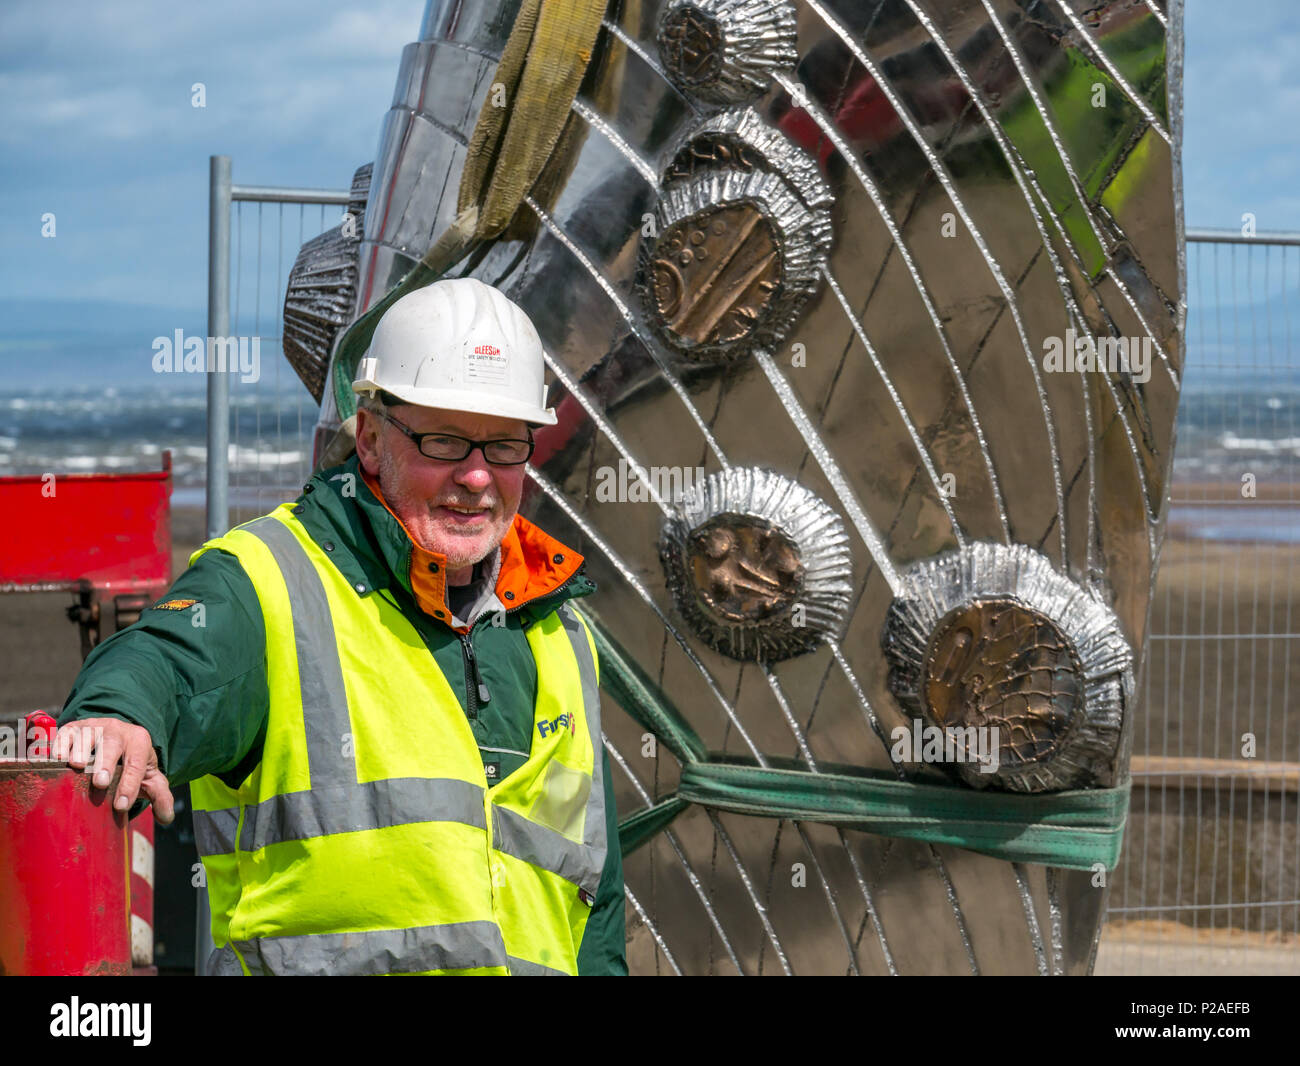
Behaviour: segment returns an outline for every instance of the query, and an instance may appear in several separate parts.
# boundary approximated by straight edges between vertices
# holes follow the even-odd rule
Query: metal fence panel
[[[1133,806],[1125,853],[1108,911],[1112,966],[1125,972],[1300,972],[1300,752],[1300,725],[1291,684],[1299,663],[1297,560],[1300,555],[1300,353],[1292,337],[1292,319],[1300,315],[1300,237],[1294,234],[1228,235],[1191,231],[1188,246],[1187,365],[1180,405],[1168,527],[1153,604],[1143,720],[1135,733]]]

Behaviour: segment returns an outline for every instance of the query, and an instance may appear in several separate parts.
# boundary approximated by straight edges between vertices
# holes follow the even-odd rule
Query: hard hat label
[[[472,351],[465,353],[465,377],[467,382],[475,384],[494,385],[508,385],[508,374],[509,358],[496,346],[489,344],[481,344],[474,347]]]

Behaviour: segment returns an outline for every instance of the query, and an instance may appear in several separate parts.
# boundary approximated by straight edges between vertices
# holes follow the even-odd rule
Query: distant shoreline
[[[1172,503],[1167,517],[1166,538],[1171,540],[1270,545],[1300,544],[1300,482],[1259,482],[1256,498],[1241,498],[1241,485],[1230,482],[1176,481],[1171,484]],[[202,542],[204,517],[203,486],[190,485],[173,490],[172,509],[173,538],[176,545],[191,544],[195,547]],[[243,520],[268,511],[281,503],[298,497],[302,485],[284,486],[278,491],[269,487],[243,489],[232,485],[229,496],[233,519]]]

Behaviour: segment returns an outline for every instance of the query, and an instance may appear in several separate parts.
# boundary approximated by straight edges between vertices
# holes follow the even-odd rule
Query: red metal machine
[[[128,824],[126,816],[110,810],[112,790],[91,792],[90,775],[48,761],[51,718],[37,711],[17,722],[24,740],[16,759],[0,757],[0,974],[153,974],[153,817],[150,809]],[[0,559],[0,592],[71,591],[77,598],[67,616],[80,624],[83,658],[99,641],[111,609],[111,633],[137,621],[141,610],[164,593],[171,581],[171,456],[164,451],[161,471],[123,474],[34,475],[0,478],[0,513],[7,515],[6,544]]]
[[[100,600],[112,596],[113,632],[137,621],[140,611],[164,592],[171,581],[171,532],[170,528],[171,452],[163,452],[161,471],[117,474],[49,474],[0,478],[0,512],[8,516],[5,549],[0,556],[0,592],[49,591],[67,590],[76,593],[80,601],[69,609],[69,616],[81,624],[83,656],[98,642],[104,618]]]

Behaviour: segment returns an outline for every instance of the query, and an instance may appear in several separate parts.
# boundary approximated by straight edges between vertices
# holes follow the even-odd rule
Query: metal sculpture
[[[601,591],[593,603],[607,697],[607,744],[621,788],[633,972],[1090,972],[1127,808],[1128,764],[1155,568],[1160,550],[1182,359],[1179,0],[612,0],[592,40],[550,57],[517,14],[536,0],[429,1],[417,41],[406,48],[370,184],[354,275],[330,258],[334,288],[317,284],[320,249],[304,248],[286,302],[286,343],[322,404],[319,440],[326,444],[351,413],[347,388],[375,311],[396,291],[445,272],[499,285],[532,315],[546,346],[560,424],[539,433],[530,506],[538,520],[584,552]],[[500,153],[534,59],[577,65],[547,114],[545,166]],[[928,729],[960,734],[936,759],[908,741]],[[481,221],[480,178],[498,176],[491,227]],[[662,472],[699,473],[689,493],[665,490]],[[592,492],[617,469],[637,491]],[[974,751],[978,730],[998,731],[997,747]],[[539,17],[561,19],[567,0],[548,1]],[[356,290],[348,322],[333,311]]]

